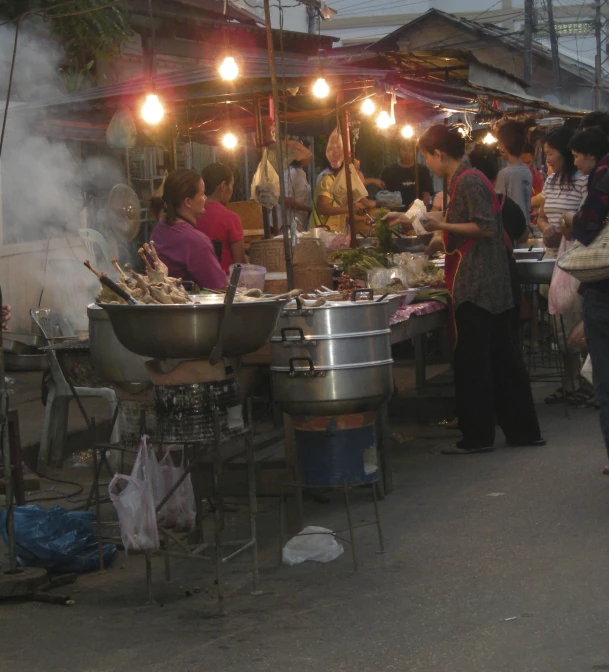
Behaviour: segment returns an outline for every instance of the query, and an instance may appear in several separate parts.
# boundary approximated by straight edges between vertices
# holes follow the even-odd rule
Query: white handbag
[[[577,242],[556,261],[559,268],[583,282],[596,282],[602,280],[609,279],[609,218],[607,218],[603,228],[591,244],[587,246]]]

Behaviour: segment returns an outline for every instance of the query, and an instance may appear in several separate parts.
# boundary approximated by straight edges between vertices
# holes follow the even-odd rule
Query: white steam
[[[125,180],[120,164],[105,144],[68,141],[45,136],[45,130],[65,119],[64,108],[54,108],[52,116],[48,108],[40,107],[34,110],[20,109],[25,102],[48,101],[63,94],[61,69],[63,53],[59,45],[45,31],[45,27],[28,19],[21,27],[17,52],[8,121],[0,164],[1,168],[2,246],[47,240],[45,259],[28,260],[26,253],[18,270],[21,283],[11,281],[8,299],[13,305],[14,320],[11,326],[14,330],[27,330],[29,326],[29,308],[37,306],[40,292],[44,286],[43,306],[59,309],[79,328],[87,326],[86,305],[94,296],[97,285],[95,279],[80,263],[85,254],[75,248],[67,236],[78,236],[78,229],[96,226],[96,212],[103,207],[109,186]],[[0,114],[3,114],[12,56],[14,30],[12,26],[0,27]],[[15,288],[24,283],[32,289],[30,294]],[[16,300],[27,305],[15,305]]]

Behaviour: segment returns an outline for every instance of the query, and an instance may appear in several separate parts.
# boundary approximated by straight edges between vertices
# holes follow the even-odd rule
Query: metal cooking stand
[[[214,436],[213,441],[190,442],[183,444],[185,453],[189,449],[195,454],[185,467],[184,473],[155,509],[157,513],[163,508],[180,485],[192,472],[193,468],[208,456],[212,457],[213,478],[212,493],[214,505],[214,542],[209,544],[205,541],[203,529],[202,501],[200,497],[196,497],[200,542],[190,543],[185,540],[191,533],[186,533],[181,537],[171,530],[164,528],[160,531],[166,548],[146,554],[146,579],[148,602],[153,603],[152,585],[151,558],[153,554],[165,556],[165,577],[167,582],[171,581],[170,566],[170,557],[194,558],[206,561],[215,561],[218,598],[218,615],[225,615],[223,565],[248,550],[252,550],[251,563],[253,594],[259,594],[259,572],[256,518],[257,508],[254,449],[254,426],[252,421],[251,400],[246,401],[247,416],[245,428],[239,433],[222,439],[219,412],[215,407],[213,424]],[[224,498],[221,486],[221,478],[224,464],[244,454],[246,460],[248,507],[250,530],[250,538],[228,541],[224,541],[222,536],[225,526]],[[240,444],[244,447],[241,451],[233,452],[228,456],[223,455],[223,448]],[[238,547],[226,557],[222,555],[223,547]],[[175,444],[175,441],[166,441],[161,437],[155,442],[160,445]],[[204,552],[213,548],[215,552],[213,558],[203,555]],[[170,542],[181,549],[177,551],[169,548]]]

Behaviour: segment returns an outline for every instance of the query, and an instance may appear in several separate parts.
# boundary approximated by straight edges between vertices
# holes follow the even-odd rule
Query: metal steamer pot
[[[150,379],[144,364],[148,358],[141,357],[130,351],[121,344],[116,336],[109,316],[105,310],[96,304],[91,304],[86,308],[89,320],[89,345],[94,367],[101,378],[113,383],[149,383]]]
[[[389,322],[389,302],[357,301],[312,308],[287,309],[282,312],[274,335],[271,340],[271,366],[274,400],[284,412],[293,415],[342,415],[376,410],[389,398],[393,390],[393,382]]]

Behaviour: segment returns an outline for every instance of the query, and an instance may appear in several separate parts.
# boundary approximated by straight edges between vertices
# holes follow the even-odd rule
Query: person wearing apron
[[[492,451],[495,443],[495,424],[499,424],[510,446],[543,445],[528,376],[512,325],[513,300],[500,204],[492,185],[482,173],[473,169],[464,158],[465,142],[458,132],[440,124],[429,128],[418,143],[429,169],[438,177],[448,181],[449,205],[445,215],[441,212],[428,213],[429,219],[424,224],[427,230],[441,232],[446,253],[445,281],[450,293],[449,310],[449,339],[454,351],[455,390],[459,427],[464,437],[453,446],[444,450],[442,454],[459,455]]]

